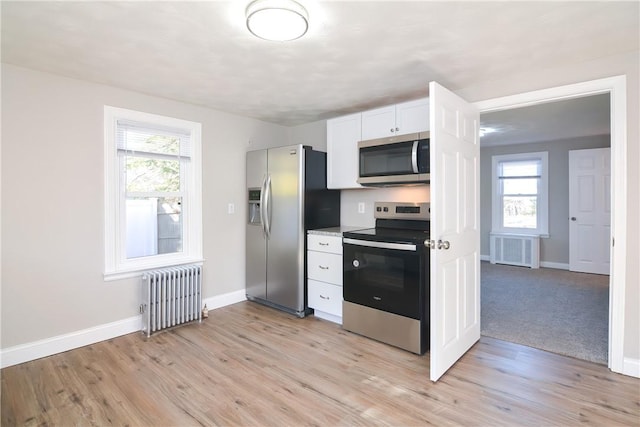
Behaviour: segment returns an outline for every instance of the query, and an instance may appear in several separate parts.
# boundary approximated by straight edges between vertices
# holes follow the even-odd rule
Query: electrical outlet
[[[365,213],[365,203],[363,202],[359,202],[358,205],[358,213],[362,214]]]
[[[234,214],[235,212],[235,205],[233,203],[229,203],[228,206],[228,214]]]

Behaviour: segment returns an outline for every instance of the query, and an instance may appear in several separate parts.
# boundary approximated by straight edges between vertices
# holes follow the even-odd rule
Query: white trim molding
[[[7,348],[0,351],[0,368],[3,368],[49,356],[120,336],[142,331],[142,316],[138,315],[133,317],[61,335]],[[246,289],[240,290],[208,298],[203,300],[209,309],[219,308],[246,300]]]
[[[627,84],[625,75],[611,77],[534,91],[482,101],[474,103],[481,113],[504,110],[555,101],[605,93],[610,93],[612,170],[612,188],[611,203],[612,209],[611,236],[616,245],[611,248],[610,290],[609,307],[609,367],[613,372],[626,373],[624,352],[627,249],[627,153],[628,149],[627,134]]]
[[[640,359],[624,358],[624,363],[623,374],[635,377],[640,379]]]
[[[564,270],[569,270],[569,264],[567,263],[550,262],[546,261],[541,261],[540,263],[540,267],[555,269]]]
[[[205,303],[210,310],[234,304],[239,302],[246,301],[246,289],[240,289],[242,290],[235,291],[220,295],[204,299],[203,300],[203,306]]]
[[[2,350],[0,354],[0,367],[4,368],[81,347],[120,336],[139,331],[141,330],[142,320],[142,316],[138,315],[133,317],[53,337],[7,348]]]

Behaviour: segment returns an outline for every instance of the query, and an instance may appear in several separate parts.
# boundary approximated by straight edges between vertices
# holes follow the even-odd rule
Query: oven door
[[[423,280],[421,254],[415,244],[403,243],[390,243],[343,238],[343,296],[345,301],[370,307],[399,315],[421,320],[423,308],[423,293],[421,284]]]

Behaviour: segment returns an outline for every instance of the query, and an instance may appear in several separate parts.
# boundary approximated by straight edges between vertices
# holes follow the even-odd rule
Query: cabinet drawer
[[[320,235],[312,234],[307,235],[308,241],[308,250],[312,251],[316,251],[327,252],[337,254],[342,254],[342,238],[337,236]]]
[[[308,282],[308,304],[311,308],[340,317],[342,317],[342,287],[327,283],[310,280]]]
[[[308,251],[307,254],[308,278],[342,286],[342,255],[312,251]]]

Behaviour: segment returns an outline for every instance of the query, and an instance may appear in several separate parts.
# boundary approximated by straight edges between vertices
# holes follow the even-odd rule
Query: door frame
[[[562,100],[606,93],[610,93],[611,147],[611,167],[612,179],[611,204],[612,208],[611,227],[612,246],[610,253],[609,304],[609,333],[608,366],[613,372],[624,373],[625,298],[626,292],[627,213],[627,118],[626,75],[611,77],[544,89],[476,102],[473,104],[483,113],[516,108]]]

